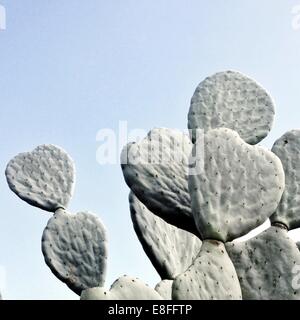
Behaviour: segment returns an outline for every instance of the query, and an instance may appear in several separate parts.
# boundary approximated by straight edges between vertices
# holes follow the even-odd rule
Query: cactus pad
[[[155,289],[160,295],[164,300],[172,300],[172,290],[173,280],[162,280],[156,285]]]
[[[135,231],[146,253],[162,279],[173,279],[188,268],[199,253],[202,241],[194,235],[184,230],[178,228],[167,223],[162,219],[152,213],[139,201],[135,195],[131,191],[130,196],[129,195],[131,215]]]
[[[272,99],[265,89],[253,80],[239,72],[227,71],[214,74],[199,84],[192,98],[188,118],[188,128],[191,129],[193,143],[196,139],[196,129],[203,129],[205,132],[214,128],[225,127],[237,131],[243,140],[251,144],[256,144],[266,137],[271,129],[274,119],[275,109]]]
[[[188,136],[179,131],[170,129],[161,128],[152,130],[141,142],[128,144],[123,150],[121,156],[122,167],[125,180],[128,185],[141,202],[145,204],[148,209],[169,223],[192,232],[196,232],[195,224],[192,216],[190,204],[190,196],[188,190],[188,158],[192,148],[192,144]]]
[[[81,295],[81,300],[162,300],[162,297],[152,288],[147,285],[137,278],[133,278],[128,276],[123,276],[118,279],[114,282],[109,291],[102,287],[97,287],[89,289],[83,291]]]
[[[245,242],[237,243],[227,243],[226,247],[230,257],[234,264],[238,275],[242,290],[243,299],[248,300],[283,300],[300,299],[300,290],[293,287],[295,272],[294,268],[300,265],[300,254],[296,245],[289,237],[286,229],[273,226],[268,229],[259,235]]]
[[[204,240],[199,255],[189,269],[175,279],[173,283],[172,292],[172,298],[175,300],[241,300],[241,290],[237,275],[234,266],[227,253],[224,244],[220,242],[212,240]]]
[[[276,155],[260,146],[252,146],[244,142],[235,131],[224,128],[220,128],[209,131],[204,137],[204,142],[196,142],[193,150],[196,160],[197,174],[189,175],[189,187],[191,194],[193,214],[202,239],[214,239],[227,242],[246,234],[269,218],[275,211],[278,205],[284,189],[284,174],[281,162]]]
[[[65,151],[60,148],[53,145],[41,145],[31,152],[19,154],[8,163],[6,170],[6,176],[8,184],[12,191],[23,200],[32,205],[47,211],[54,212],[59,208],[66,208],[73,194],[75,175],[75,168],[72,160]]]
[[[281,160],[285,173],[285,189],[279,205],[274,215],[272,215],[270,219],[272,223],[277,222],[285,224],[289,230],[300,227],[300,214],[299,216],[300,208],[300,130],[293,130],[286,133],[274,143],[272,150]]]
[[[104,285],[106,272],[107,254],[107,247],[106,232],[101,220],[92,214],[85,212],[81,212],[74,215],[70,214],[60,208],[48,222],[47,226],[44,231],[42,239],[42,249],[46,263],[54,274],[62,281],[66,283],[71,290],[80,295],[82,290],[90,288]]]

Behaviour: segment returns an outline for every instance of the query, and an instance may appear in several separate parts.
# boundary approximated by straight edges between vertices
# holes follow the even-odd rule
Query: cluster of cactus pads
[[[90,212],[71,213],[66,210],[73,193],[75,178],[74,163],[64,150],[53,145],[43,145],[28,153],[19,154],[7,164],[6,175],[8,185],[14,193],[29,204],[54,213],[42,234],[42,250],[46,263],[55,275],[84,300],[131,299],[157,300],[206,299],[300,299],[300,292],[293,284],[295,266],[300,265],[300,253],[296,244],[289,236],[288,231],[300,227],[300,130],[289,131],[276,141],[271,151],[257,144],[267,136],[273,125],[275,111],[273,99],[257,82],[238,72],[225,71],[207,78],[199,84],[192,98],[188,118],[189,134],[174,129],[160,128],[153,129],[141,142],[126,144],[121,155],[121,164],[125,180],[130,189],[129,202],[133,226],[146,254],[161,277],[161,281],[153,288],[133,277],[123,276],[116,280],[108,291],[105,287],[107,252],[107,237],[105,228],[99,218]],[[237,240],[270,219],[271,227],[255,237],[245,241]]]

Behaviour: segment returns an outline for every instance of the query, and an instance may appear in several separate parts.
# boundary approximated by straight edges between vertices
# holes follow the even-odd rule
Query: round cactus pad
[[[199,253],[202,241],[193,234],[167,223],[162,219],[152,213],[139,201],[135,195],[131,192],[129,198],[132,221],[137,235],[146,253],[162,279],[173,279],[188,268]]]
[[[281,160],[285,173],[285,189],[279,205],[274,215],[270,217],[272,223],[277,222],[283,223],[289,230],[299,228],[300,226],[300,130],[293,130],[286,133],[274,143],[272,150]]]
[[[196,232],[195,224],[192,216],[190,204],[190,196],[188,190],[188,158],[192,148],[192,144],[188,136],[179,131],[170,129],[161,128],[159,129],[153,129],[141,142],[128,144],[123,150],[121,156],[122,167],[125,180],[128,185],[141,202],[145,204],[148,209],[169,223],[192,232]]]
[[[273,226],[257,236],[245,242],[235,243],[229,243],[225,245],[237,272],[241,286],[243,299],[248,300],[300,300],[299,277],[300,254],[296,245],[289,237],[286,229]]]
[[[284,174],[281,162],[276,155],[260,146],[252,146],[244,142],[235,131],[224,128],[207,131],[202,142],[197,140],[194,146],[190,162],[196,163],[194,170],[189,176],[189,189],[191,194],[193,215],[202,239],[214,239],[226,242],[244,235],[263,223],[275,212],[281,198],[284,188]]]
[[[238,132],[242,139],[251,144],[256,144],[266,137],[271,129],[273,123],[275,111],[273,100],[263,87],[253,80],[246,76],[238,72],[230,71],[226,71],[212,75],[199,84],[191,100],[191,104],[188,116],[188,127],[191,131],[193,143],[196,139],[197,129],[203,129],[205,132],[211,129],[223,127],[229,128]]]
[[[5,172],[8,184],[12,191],[23,200],[32,205],[47,211],[54,212],[59,208],[66,208],[73,194],[75,175],[75,171],[74,164],[72,160],[65,151],[58,147],[53,145],[42,145],[30,152],[26,153],[22,153],[13,158],[8,164]]]
[[[87,212],[81,212],[74,215],[60,209],[53,216],[49,221],[43,233],[42,242],[42,249],[46,263],[54,274],[62,281],[67,284],[69,288],[79,295],[83,290],[104,285],[106,272],[107,256],[107,240],[105,228],[99,218],[92,214]]]
[[[191,266],[183,273],[174,280],[172,290],[172,298],[175,300],[239,300],[242,298],[240,285],[238,279],[234,266],[227,253],[224,244],[218,241],[204,240],[199,255]]]
[[[97,287],[89,289],[83,291],[81,295],[81,300],[162,300],[162,298],[157,291],[147,285],[137,278],[127,276],[123,276],[118,279],[114,282],[109,291],[102,287]]]

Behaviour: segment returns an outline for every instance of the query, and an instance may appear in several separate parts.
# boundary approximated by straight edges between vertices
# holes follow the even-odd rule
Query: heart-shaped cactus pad
[[[169,223],[192,232],[196,232],[195,224],[192,215],[190,201],[190,196],[188,190],[188,158],[192,148],[192,144],[188,136],[182,132],[177,130],[162,128],[158,128],[150,131],[148,135],[141,141],[137,143],[131,143],[124,147],[121,156],[121,164],[125,181],[140,201],[151,211]]]
[[[75,169],[73,161],[63,149],[53,145],[42,145],[35,148],[32,152],[22,153],[13,158],[8,164],[6,170],[6,176],[8,184],[12,191],[23,200],[32,205],[47,211],[54,212],[59,208],[66,208],[73,194],[75,178]]]
[[[100,219],[93,214],[86,212],[81,212],[74,215],[60,209],[53,216],[49,221],[43,233],[42,242],[42,249],[46,263],[54,274],[62,281],[67,284],[69,288],[79,295],[83,290],[104,285],[106,272],[107,258],[107,238],[105,229]]]
[[[202,140],[196,140],[190,159],[191,168],[189,178],[189,189],[191,194],[193,215],[202,239],[214,239],[226,242],[242,236],[263,223],[274,213],[280,201],[285,186],[284,173],[281,162],[275,154],[263,147],[250,145],[244,142],[234,130],[223,128],[207,131]]]

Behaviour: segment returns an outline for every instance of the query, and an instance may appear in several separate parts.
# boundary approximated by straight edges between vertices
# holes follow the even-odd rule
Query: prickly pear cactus
[[[53,145],[40,145],[31,152],[22,153],[13,158],[8,164],[5,172],[7,181],[10,188],[17,196],[31,205],[35,206],[47,211],[54,212],[60,208],[66,208],[73,194],[75,178],[75,170],[73,161],[63,149]]]
[[[188,118],[188,127],[191,131],[192,140],[195,142],[196,138],[197,129],[202,129],[206,132],[212,129],[223,127],[237,131],[243,140],[251,144],[256,144],[266,137],[271,129],[273,123],[275,110],[274,103],[272,99],[265,89],[255,81],[244,75],[238,72],[230,71],[226,71],[217,73],[207,78],[199,84],[192,98]]]
[[[115,281],[111,286],[110,290],[106,290],[105,288],[101,287],[97,287],[89,289],[83,291],[81,295],[81,300],[163,300],[159,293],[137,278],[127,276],[123,276]]]
[[[124,148],[121,155],[121,161],[123,173],[126,182],[130,188],[142,203],[151,211],[169,223],[191,232],[197,232],[195,226],[191,211],[190,202],[190,196],[188,190],[188,158],[192,148],[192,144],[188,136],[180,131],[162,128],[158,128],[150,131],[146,138],[138,143],[131,143]]]
[[[276,209],[281,198],[284,188],[284,173],[280,160],[271,152],[259,146],[252,146],[244,142],[235,131],[224,128],[211,130],[204,136],[204,140],[195,142],[192,155],[196,157],[192,161],[196,163],[197,173],[189,175],[189,188],[191,196],[193,216],[202,239],[214,239],[227,242],[246,234],[269,218]]]
[[[146,253],[163,280],[153,290],[139,279],[124,276],[115,281],[109,291],[104,288],[107,254],[107,240],[105,228],[99,219],[86,211],[71,215],[66,209],[73,193],[75,178],[74,163],[64,150],[53,145],[42,145],[30,152],[20,154],[9,162],[5,172],[8,185],[16,195],[30,204],[54,213],[43,233],[42,250],[47,264],[55,275],[85,300],[98,300],[223,299],[288,299],[300,299],[299,284],[295,282],[295,273],[300,271],[300,253],[295,243],[289,238],[287,229],[300,228],[300,220],[297,216],[300,206],[299,186],[300,182],[300,130],[290,131],[276,141],[271,152],[259,146],[253,146],[266,137],[272,126],[274,117],[274,104],[272,98],[257,82],[237,72],[225,71],[207,78],[199,84],[192,98],[188,118],[190,137],[177,130],[162,128],[153,129],[141,142],[128,144],[122,151],[121,160],[124,178],[131,190],[130,201],[131,216],[136,233]],[[258,236],[245,242],[228,242],[246,234],[270,218],[273,226]]]
[[[239,300],[242,298],[241,290],[234,266],[228,255],[224,245],[222,242],[211,240],[204,240],[199,254],[193,264],[182,274],[174,280],[172,290],[172,298],[175,300]]]
[[[164,300],[172,300],[172,290],[173,280],[161,280],[155,287],[155,289],[160,295]]]
[[[73,215],[60,208],[49,221],[44,231],[42,239],[42,250],[46,263],[55,275],[62,281],[67,284],[71,290],[80,295],[83,290],[104,285],[106,273],[107,255],[107,237],[105,228],[99,218],[92,214],[87,212],[81,212]]]
[[[132,221],[137,235],[146,253],[162,279],[173,279],[187,269],[193,262],[200,250],[202,241],[194,235],[184,230],[178,228],[169,224],[151,212],[139,201],[135,195],[131,192],[129,198]]]
[[[229,255],[233,262],[238,275],[242,290],[243,299],[248,300],[300,300],[300,289],[295,287],[295,267],[300,266],[300,254],[296,245],[289,237],[286,229],[272,226],[261,234],[245,242],[235,243],[228,243],[226,246]]]
[[[272,150],[281,160],[285,173],[285,189],[279,205],[275,213],[271,217],[270,219],[272,223],[282,223],[290,230],[300,227],[300,218],[299,214],[300,206],[300,130],[293,130],[286,133],[274,143]]]

